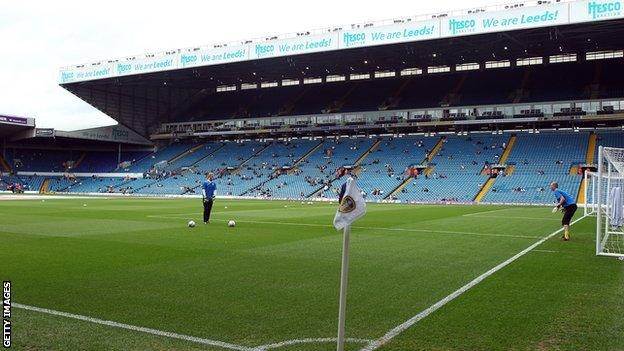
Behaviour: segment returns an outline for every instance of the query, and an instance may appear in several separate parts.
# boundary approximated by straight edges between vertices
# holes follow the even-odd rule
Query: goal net
[[[590,208],[585,210],[591,214],[595,213],[597,217],[596,234],[596,251],[597,255],[624,257],[624,149],[617,148],[599,147],[598,170],[595,175],[588,174],[587,178],[586,189],[588,197],[586,203]]]

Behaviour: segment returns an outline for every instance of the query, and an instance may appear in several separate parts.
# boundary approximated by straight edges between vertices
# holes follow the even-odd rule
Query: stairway
[[[192,153],[196,151],[204,146],[204,144],[202,143],[188,149],[172,158],[173,159],[167,160],[168,164],[171,164]]]
[[[401,95],[406,88],[411,82],[411,79],[407,79],[402,83],[396,91],[394,91],[392,95],[384,100],[378,107],[378,110],[384,111],[396,108],[399,104],[401,100]]]
[[[294,168],[296,167],[304,161],[311,155],[315,152],[323,145],[323,141],[321,141],[316,145],[314,146],[302,156],[297,160],[293,163],[292,168]]]
[[[377,147],[381,144],[382,140],[382,138],[380,138],[368,148],[365,152],[360,155],[353,165],[355,167],[359,166],[363,160],[365,160],[368,155],[378,148]],[[306,198],[309,198],[314,196],[321,192],[324,189],[325,185],[322,185],[322,186],[315,190],[313,192],[306,196]],[[332,185],[334,181],[335,181],[341,178],[334,178],[326,185]]]
[[[42,183],[39,189],[39,193],[44,194],[49,192],[50,179],[48,178],[46,178]]]
[[[590,135],[587,149],[586,154],[586,158],[585,163],[588,164],[592,164],[594,161],[594,157],[596,148],[597,140],[597,135],[593,132],[591,132]]]
[[[384,199],[388,199],[392,197],[394,195],[398,193],[410,183],[414,178],[410,177],[409,177],[405,179],[396,187],[386,196],[385,195]]]
[[[261,153],[265,150],[272,145],[272,143],[268,143],[263,147],[261,148],[250,157],[246,159],[239,164],[237,168],[239,169],[247,163],[252,159]]]
[[[199,159],[190,165],[190,166],[194,166],[205,159],[215,154],[216,152],[225,147],[225,144],[223,144],[217,148],[213,150],[209,153],[203,157]]]
[[[371,145],[368,150],[367,150],[357,159],[353,165],[354,166],[358,166],[373,152],[378,148],[382,141],[380,137],[376,142]]]
[[[475,202],[481,202],[481,201],[485,196],[489,190],[490,190],[494,183],[496,178],[491,177],[485,182],[473,200]]]
[[[517,137],[514,133],[509,139],[503,152],[500,158],[499,159],[499,164],[506,164],[506,163],[515,144],[517,140]]]
[[[3,157],[4,156],[0,155],[0,167],[1,167],[3,172],[11,173],[11,168],[8,163]]]
[[[514,134],[512,134],[507,142],[504,150],[499,159],[498,163],[502,165],[506,164],[512,151],[514,146],[517,141],[517,136]],[[490,177],[483,185],[475,196],[473,200],[475,202],[481,202],[486,195],[495,183],[496,177]],[[506,176],[513,174],[516,166],[507,166],[504,171]],[[487,174],[485,168],[484,168],[481,174],[485,175]]]
[[[443,146],[444,145],[445,137],[441,137],[438,141],[434,147],[427,155],[423,161],[423,164],[426,164],[432,161],[433,158],[439,153]]]
[[[576,200],[577,204],[585,204],[586,200],[585,197],[586,181],[584,177],[583,177],[580,182],[578,191],[577,198]]]
[[[586,152],[586,156],[585,163],[588,164],[593,164],[594,160],[595,151],[597,142],[597,135],[593,132],[591,132],[589,138],[588,144]],[[585,196],[586,183],[584,175],[580,181],[577,196],[576,202],[583,205],[586,201]],[[578,166],[576,166],[573,174],[571,169],[571,174],[575,175],[578,174]]]
[[[514,103],[519,103],[524,99],[528,97],[529,93],[526,88],[527,87],[530,80],[531,74],[531,70],[527,69],[524,73],[521,83],[520,88],[516,89],[516,90],[512,95],[512,99],[510,100]]]
[[[77,169],[87,156],[87,152],[83,152],[77,161],[74,163],[73,168],[73,169]]]

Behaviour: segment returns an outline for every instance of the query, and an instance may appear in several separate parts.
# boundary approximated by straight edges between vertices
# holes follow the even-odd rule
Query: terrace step
[[[87,156],[87,152],[83,152],[77,161],[74,163],[73,168],[73,169],[77,169]]]
[[[586,155],[585,163],[588,164],[592,164],[594,161],[594,157],[596,148],[597,140],[597,135],[593,132],[590,133],[590,134]]]
[[[0,157],[0,167],[2,167],[2,171],[5,172],[9,173],[11,172],[11,168],[8,163],[1,154]]]
[[[388,199],[392,197],[394,195],[398,193],[410,183],[413,179],[412,177],[409,177],[405,179],[396,187],[386,196],[385,195],[384,199]]]
[[[188,149],[181,153],[177,155],[171,159],[167,161],[169,165],[170,164],[175,163],[175,162],[192,153],[203,147],[206,144],[202,143]]]
[[[427,155],[423,161],[423,164],[427,164],[432,161],[435,157],[441,150],[443,146],[446,139],[446,137],[440,137],[436,144],[433,148]]]
[[[49,178],[46,178],[42,183],[39,189],[39,193],[44,194],[49,192],[49,188],[50,180]]]
[[[506,164],[507,161],[515,144],[517,141],[517,136],[514,134],[512,134],[509,139],[503,152],[498,162],[501,164]]]
[[[367,150],[355,161],[354,166],[358,166],[359,165],[373,152],[378,148],[382,141],[380,137],[376,142],[371,145],[368,150]]]
[[[492,187],[494,183],[496,178],[492,177],[485,182],[479,191],[476,195],[473,200],[475,202],[481,202],[487,193]]]
[[[321,140],[318,144],[314,146],[302,156],[297,160],[296,160],[292,166],[292,168],[295,168],[296,167],[304,161],[311,155],[315,152],[323,145],[323,141]]]
[[[207,158],[213,155],[220,150],[225,147],[225,144],[220,144],[222,145],[213,150],[209,153],[203,157],[199,159],[190,165],[191,167],[194,166],[202,161]]]
[[[365,160],[371,152],[372,153],[381,144],[382,140],[383,139],[379,138],[365,151],[361,154],[355,162],[353,166],[357,169],[361,162]],[[316,195],[322,191],[323,191],[325,185],[322,185],[322,186],[315,190],[313,192],[306,196],[306,198],[310,198]],[[331,186],[332,185],[334,181],[335,181],[341,178],[337,177],[333,179],[326,185]]]

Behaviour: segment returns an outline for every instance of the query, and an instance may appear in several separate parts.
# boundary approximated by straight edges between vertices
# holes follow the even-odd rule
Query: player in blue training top
[[[569,231],[570,221],[577,209],[577,205],[573,199],[569,194],[564,191],[558,189],[558,182],[553,182],[549,185],[556,199],[558,209],[561,209],[564,214],[562,220],[562,224],[564,228],[564,233],[562,237],[563,240],[568,241],[570,237]]]
[[[203,182],[202,187],[203,204],[204,208],[203,217],[204,224],[208,224],[209,222],[211,211],[216,193],[216,185],[213,179],[214,176],[212,172],[206,173],[206,180]]]

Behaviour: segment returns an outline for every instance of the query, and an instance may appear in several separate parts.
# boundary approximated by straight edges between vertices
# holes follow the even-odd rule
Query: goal
[[[597,170],[596,174],[586,174],[586,206],[590,206],[584,210],[590,215],[595,214],[597,218],[596,225],[596,255],[624,257],[624,149],[604,147],[599,147]]]

